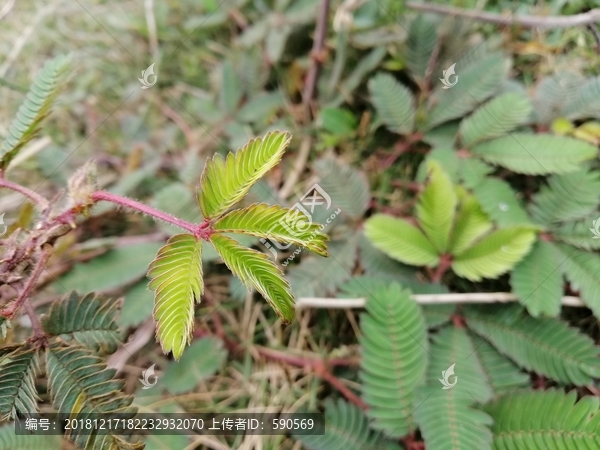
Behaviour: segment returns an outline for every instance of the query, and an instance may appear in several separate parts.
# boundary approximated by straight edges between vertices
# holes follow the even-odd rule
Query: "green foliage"
[[[425,75],[429,61],[437,41],[438,37],[438,30],[435,23],[430,16],[424,15],[418,15],[411,24],[408,34],[406,61],[408,67],[415,77],[423,79]]]
[[[291,140],[291,136],[284,132],[270,132],[263,138],[256,138],[252,140],[235,154],[229,153],[226,160],[216,153],[212,160],[208,161],[202,174],[201,190],[198,194],[199,203],[203,214],[205,218],[215,218],[219,216],[244,197],[250,189],[262,176],[279,163],[284,152]]]
[[[342,400],[334,401],[330,399],[325,402],[325,433],[321,435],[301,435],[295,436],[310,450],[345,450],[349,448],[360,450],[400,450],[399,446],[385,440],[383,434],[374,432],[369,429],[369,421],[362,411],[357,407]]]
[[[17,413],[24,414],[30,414],[38,411],[37,404],[38,398],[35,383],[36,373],[38,370],[38,357],[36,349],[24,348],[19,348],[0,356],[0,420],[4,420],[8,418],[14,419]]]
[[[452,254],[459,254],[465,251],[490,230],[493,226],[488,217],[483,211],[479,203],[475,198],[467,193],[463,190],[459,190],[460,200],[460,206],[458,210],[448,249]]]
[[[472,187],[473,193],[479,202],[482,209],[488,214],[491,219],[501,227],[515,226],[520,225],[530,225],[531,221],[516,192],[512,189],[508,183],[503,180],[494,177],[490,177],[483,180]]]
[[[294,300],[289,285],[280,269],[263,253],[242,246],[235,240],[226,236],[214,234],[209,239],[227,266],[246,286],[250,290],[254,288],[262,295],[273,308],[284,323],[292,322],[294,315]]]
[[[212,375],[220,369],[227,357],[227,350],[224,348],[223,343],[218,337],[207,337],[195,340],[185,352],[180,361],[170,363],[160,381],[162,385],[168,387],[169,392],[174,395],[184,393],[192,390],[201,381]]]
[[[15,426],[11,424],[0,426],[0,450],[38,450],[42,449],[47,450],[63,450],[61,443],[61,437],[57,435],[15,435]]]
[[[532,106],[528,98],[516,93],[506,93],[496,97],[480,107],[470,116],[462,121],[460,125],[460,134],[462,143],[468,148],[478,142],[501,136],[512,131],[527,120],[532,110]]]
[[[498,230],[483,238],[478,243],[456,256],[452,263],[452,269],[459,275],[477,282],[483,278],[494,278],[508,271],[528,253],[535,239],[535,234],[531,229],[523,227],[512,227]]]
[[[113,353],[121,343],[122,336],[115,321],[118,303],[113,300],[109,301],[93,294],[81,296],[75,291],[66,297],[52,304],[49,313],[42,320],[42,326],[45,332],[52,336],[58,336],[67,341],[73,339],[84,346],[103,353]]]
[[[120,392],[125,383],[113,379],[115,371],[107,368],[102,359],[83,348],[75,346],[65,346],[59,343],[49,346],[46,352],[46,363],[50,398],[55,409],[62,413],[76,414],[101,413],[107,417],[111,414],[121,413],[126,417],[135,415],[137,408],[130,406],[133,398]],[[142,443],[129,444],[121,436],[78,433],[79,430],[73,430],[69,438],[81,448],[96,450],[135,450],[144,448]]]
[[[427,347],[426,330],[425,323],[418,306],[410,299],[410,291],[404,290],[396,283],[392,283],[386,288],[376,290],[368,297],[366,307],[367,313],[361,315],[360,322],[362,334],[359,340],[361,347],[361,366],[360,377],[362,381],[362,397],[369,406],[367,414],[373,421],[370,427],[385,431],[386,435],[397,437],[404,435],[413,428],[411,417],[413,406],[415,387],[421,384],[425,372]]]
[[[393,76],[383,73],[379,73],[370,79],[368,85],[372,101],[380,120],[392,133],[405,134],[412,132],[415,113],[413,102],[413,97],[410,91],[396,80]]]
[[[522,304],[526,306],[530,314],[535,317],[542,315],[555,317],[559,314],[563,289],[562,276],[559,268],[558,259],[552,247],[544,241],[537,241],[528,255],[516,265],[511,275],[512,290]]]
[[[511,135],[478,144],[471,150],[488,162],[505,167],[517,173],[536,175],[576,172],[579,168],[579,164],[596,157],[598,148],[587,143],[569,137],[544,134],[511,133]]]
[[[304,247],[323,256],[329,256],[326,246],[328,236],[319,232],[323,227],[315,223],[300,210],[284,208],[277,206],[271,206],[264,204],[254,204],[245,208],[232,211],[223,216],[215,222],[213,228],[224,233],[241,233],[266,238],[271,238],[283,243],[288,242]]]
[[[448,176],[434,160],[429,163],[429,181],[425,189],[419,198],[416,208],[416,216],[425,234],[436,249],[441,255],[446,252],[451,231],[455,215],[455,211],[458,200],[451,181]]]
[[[0,169],[5,169],[17,154],[36,134],[42,121],[49,115],[53,104],[63,84],[63,79],[69,63],[69,58],[63,56],[47,62],[41,71],[36,77],[25,100],[19,109],[15,118],[10,127],[5,140],[0,148]]]
[[[494,449],[501,450],[520,448],[537,449],[542,445],[544,449],[553,450],[557,449],[572,450],[587,448],[591,449],[600,447],[600,418],[598,397],[587,397],[577,400],[577,393],[573,391],[567,394],[558,389],[550,389],[545,391],[525,391],[506,395],[491,404],[486,408],[495,421],[492,430],[494,437]]]
[[[502,353],[508,356],[521,367],[549,377],[559,382],[583,385],[591,383],[593,378],[600,376],[600,359],[596,348],[590,338],[556,319],[550,318],[533,318],[523,313],[522,308],[516,305],[509,305],[500,310],[496,307],[487,307],[469,308],[466,315],[468,326],[484,338],[488,340]]]
[[[147,287],[156,292],[153,316],[157,324],[156,334],[165,353],[172,351],[174,356],[178,360],[181,356],[186,345],[190,341],[193,328],[194,314],[194,303],[199,302],[203,291],[202,266],[201,258],[202,242],[191,235],[181,234],[170,238],[165,246],[160,249],[156,257],[151,263],[148,270],[148,276],[151,280]]]

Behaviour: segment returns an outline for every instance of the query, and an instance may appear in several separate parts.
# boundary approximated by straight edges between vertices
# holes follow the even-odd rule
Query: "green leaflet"
[[[83,348],[76,346],[66,346],[56,342],[46,349],[46,363],[49,391],[54,409],[62,413],[71,414],[102,413],[107,419],[111,413],[119,413],[121,418],[132,417],[136,414],[137,408],[130,406],[133,398],[120,392],[124,385],[123,381],[113,379],[115,373],[114,369],[107,369],[102,359]],[[129,444],[119,435],[80,434],[77,430],[72,430],[69,437],[78,447],[93,450],[142,450],[144,446],[140,442]]]
[[[484,212],[487,213],[492,220],[501,227],[521,225],[531,225],[531,221],[517,194],[506,181],[492,177],[484,179],[472,187],[472,191]]]
[[[374,246],[389,256],[406,264],[415,265],[425,265],[431,267],[437,266],[439,259],[435,248],[427,238],[418,228],[404,220],[381,214],[377,214],[369,218],[365,223],[365,234]]]
[[[592,379],[600,376],[600,360],[597,349],[591,339],[577,330],[554,318],[535,319],[524,313],[519,305],[505,305],[500,308],[496,305],[489,307],[471,307],[466,309],[467,324],[471,329],[490,342],[498,351],[512,359],[522,368],[542,374],[562,383],[572,383],[578,385],[586,385],[592,382]]]
[[[527,308],[530,314],[535,317],[542,315],[555,317],[560,313],[563,284],[559,260],[556,255],[551,245],[539,239],[534,245],[530,253],[515,266],[511,274],[512,291]]]
[[[253,185],[269,170],[279,163],[284,152],[291,140],[290,133],[277,131],[268,133],[262,138],[256,138],[252,140],[235,154],[229,153],[225,160],[218,154],[208,161],[202,174],[201,183],[201,190],[198,194],[198,199],[204,218],[214,218],[219,216],[245,196]]]
[[[121,343],[122,335],[115,321],[118,310],[118,303],[113,300],[108,301],[91,293],[83,296],[74,291],[71,294],[59,301],[53,303],[48,315],[42,317],[42,326],[45,332],[53,336],[61,336],[66,339],[73,339],[85,346],[103,353],[113,353]]]
[[[496,97],[480,107],[470,116],[462,120],[459,131],[462,143],[467,147],[470,147],[476,143],[482,141],[507,134],[527,120],[532,110],[532,105],[527,97],[517,93],[506,93]]]
[[[412,22],[408,34],[406,58],[406,63],[413,76],[417,78],[424,78],[428,63],[437,41],[438,29],[433,19],[429,15],[418,14]]]
[[[157,325],[156,335],[165,353],[172,352],[175,359],[179,360],[186,345],[190,341],[194,322],[194,303],[199,302],[203,291],[202,266],[201,257],[202,241],[197,240],[194,236],[186,234],[180,234],[171,237],[166,244],[158,252],[155,258],[150,264],[147,275],[150,280],[148,288],[155,291],[155,301],[153,316]]]
[[[38,356],[35,350],[20,347],[2,356],[2,365],[0,365],[0,420],[10,419],[14,419],[16,414],[32,413],[38,411],[37,403],[39,399],[37,393],[35,386],[36,373],[39,369],[37,360]]]
[[[367,414],[373,421],[370,427],[383,431],[390,436],[398,437],[407,434],[413,427],[411,416],[413,411],[414,389],[422,383],[427,361],[426,355],[428,346],[424,319],[418,306],[410,297],[410,291],[402,289],[398,283],[392,283],[386,288],[380,288],[368,296],[365,313],[361,314],[360,323],[362,334],[359,340],[361,347],[361,366],[360,377],[362,381],[362,397],[369,406]]]
[[[0,450],[38,450],[42,449],[47,450],[64,450],[62,443],[62,436],[58,435],[15,435],[15,424],[8,424],[0,426]]]
[[[371,99],[380,120],[384,123],[390,132],[401,134],[406,134],[412,131],[415,114],[415,109],[413,105],[413,97],[410,91],[404,86],[399,83],[391,74],[379,73],[371,78],[368,83],[368,88],[371,95]]]
[[[458,200],[455,190],[449,177],[442,169],[440,165],[435,161],[428,161],[429,177],[429,181],[419,198],[416,208],[416,216],[424,232],[436,249],[439,254],[446,253],[448,246],[448,242],[454,219],[455,214],[455,210]]]
[[[572,120],[582,119],[591,117],[595,118],[599,118],[600,109],[599,105],[600,99],[600,77],[594,77],[581,82],[576,84],[574,95],[566,96],[564,105],[561,112],[561,116],[565,117]]]
[[[36,78],[9,129],[4,142],[0,148],[0,169],[5,169],[21,148],[35,136],[43,119],[50,113],[52,105],[62,85],[62,80],[68,66],[69,58],[64,56],[48,61]]]
[[[294,317],[294,300],[290,291],[290,287],[279,268],[269,260],[265,254],[242,246],[235,240],[224,235],[213,234],[209,239],[227,266],[249,289],[255,288],[268,302],[285,324],[292,321]]]
[[[459,254],[465,251],[475,242],[489,231],[493,226],[486,213],[482,210],[480,205],[475,198],[462,189],[457,189],[460,197],[460,204],[455,223],[452,232],[448,250],[453,254]]]
[[[558,261],[560,264],[560,268],[574,289],[580,290],[581,300],[590,308],[596,317],[600,317],[600,277],[598,277],[598,270],[600,267],[600,257],[596,254],[580,250],[568,245],[556,243],[551,245],[557,252]]]
[[[547,450],[572,450],[600,448],[600,424],[599,401],[597,397],[586,396],[577,401],[577,393],[573,391],[567,394],[557,388],[547,390],[525,391],[508,394],[490,404],[486,408],[494,420],[492,427],[495,450],[532,449],[543,448]]]
[[[325,402],[325,431],[323,435],[295,435],[309,450],[345,450],[349,449],[356,450],[401,450],[398,445],[385,440],[384,433],[377,433],[370,430],[369,421],[360,408],[340,399],[336,401],[328,398]]]
[[[329,256],[326,245],[328,236],[321,232],[322,227],[320,224],[312,223],[312,219],[299,210],[284,208],[276,205],[270,206],[266,204],[254,204],[242,209],[237,209],[226,214],[214,223],[213,228],[219,232],[248,234],[264,238],[271,238],[283,243],[289,242],[306,248],[322,256]]]
[[[452,263],[452,268],[456,274],[477,282],[483,278],[494,278],[508,271],[528,253],[536,237],[535,233],[528,228],[522,227],[512,227],[498,230],[485,237],[473,246],[455,257]]]
[[[476,145],[471,151],[487,161],[507,168],[517,173],[536,175],[574,172],[578,170],[581,163],[597,156],[597,147],[582,141],[568,137],[543,134],[512,133],[511,135],[502,137]]]

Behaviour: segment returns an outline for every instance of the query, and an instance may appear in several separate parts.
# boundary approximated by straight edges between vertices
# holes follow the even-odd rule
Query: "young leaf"
[[[449,238],[453,223],[458,199],[453,185],[450,179],[437,162],[433,161],[428,161],[429,176],[429,180],[423,192],[420,196],[416,208],[416,212],[417,218],[426,235],[439,253],[442,254],[446,252]]]
[[[76,346],[67,346],[55,343],[48,347],[46,353],[46,363],[50,396],[54,409],[63,414],[102,414],[106,417],[118,413],[120,418],[134,417],[138,408],[130,406],[133,398],[120,392],[124,385],[123,381],[114,379],[115,369],[107,369],[102,359],[83,348]],[[77,433],[81,430],[72,430],[69,437],[78,447],[93,450],[143,450],[143,443],[128,443],[119,435],[87,433]]]
[[[264,204],[254,204],[245,208],[232,211],[226,214],[214,223],[213,228],[219,232],[247,234],[264,238],[271,238],[283,243],[289,242],[306,248],[323,256],[328,256],[326,241],[330,238],[321,232],[322,227],[320,224],[312,223],[312,219],[299,210],[284,208],[275,205],[271,206]]]
[[[406,134],[412,131],[415,113],[415,109],[413,105],[413,97],[410,91],[396,80],[391,74],[379,73],[370,79],[368,83],[368,88],[371,95],[373,105],[380,119],[392,133],[402,134]]]
[[[155,304],[153,312],[154,319],[157,325],[156,335],[165,353],[172,351],[175,359],[179,360],[186,345],[190,340],[194,322],[194,303],[199,302],[203,291],[202,266],[201,259],[202,241],[197,240],[194,236],[186,234],[180,234],[172,237],[168,240],[166,245],[159,250],[155,258],[150,264],[147,275],[152,280],[148,283],[148,288],[155,291]]]
[[[524,391],[507,394],[486,407],[494,421],[492,427],[494,450],[534,449],[542,448],[546,450],[573,449],[589,449],[600,448],[600,420],[599,401],[597,397],[584,396],[578,402],[576,390],[566,394],[562,390],[550,389],[548,390]]]
[[[0,420],[10,419],[14,419],[16,414],[31,413],[37,412],[37,401],[39,400],[35,386],[36,373],[38,369],[37,356],[36,351],[32,349],[17,348],[17,349],[3,356],[2,366],[0,364]]]
[[[523,368],[549,377],[557,381],[579,385],[587,385],[600,376],[600,360],[597,349],[590,338],[556,319],[550,318],[542,318],[536,319],[524,313],[520,305],[505,305],[501,307],[474,307],[466,309],[467,325],[485,339],[491,342],[497,350],[506,355]]]
[[[531,252],[515,266],[511,274],[511,280],[512,290],[522,304],[526,306],[530,314],[535,317],[542,315],[551,316],[556,316],[560,313],[561,299],[563,292],[563,284],[559,261],[552,247],[546,242],[539,240],[534,244]]]
[[[473,245],[478,239],[489,231],[493,225],[475,198],[462,189],[458,190],[461,201],[455,223],[452,232],[448,249],[450,253],[457,254],[461,253]]]
[[[528,98],[517,93],[505,93],[493,99],[481,106],[470,116],[462,121],[460,127],[460,133],[462,142],[466,147],[470,147],[477,142],[504,135],[510,132],[518,126],[524,123],[528,118],[532,110],[532,106]]]
[[[268,302],[285,324],[292,321],[294,317],[294,300],[290,291],[290,287],[279,268],[269,260],[265,254],[242,246],[235,240],[224,235],[214,234],[209,239],[227,266],[249,289],[255,288]]]
[[[535,233],[528,228],[522,227],[512,227],[498,230],[485,237],[472,247],[457,255],[452,262],[452,268],[458,275],[473,281],[479,281],[483,278],[495,278],[509,270],[528,253],[535,239]]]
[[[198,194],[198,199],[204,218],[214,218],[219,216],[245,196],[253,185],[266,173],[279,163],[286,148],[292,139],[289,133],[277,131],[268,133],[262,138],[254,138],[235,154],[229,153],[224,161],[217,153],[205,166],[201,179],[201,190]]]
[[[581,300],[590,308],[596,317],[600,317],[600,277],[598,277],[600,266],[600,256],[594,253],[586,252],[564,244],[554,244],[553,247],[558,253],[558,260],[561,269],[573,287],[580,291]]]
[[[425,373],[427,360],[426,356],[428,344],[425,323],[419,307],[410,297],[410,291],[402,289],[398,283],[392,283],[386,288],[381,288],[369,295],[366,306],[367,313],[361,314],[360,322],[362,334],[360,338],[361,350],[361,366],[360,377],[362,381],[362,395],[369,408],[366,414],[374,421],[370,424],[374,429],[383,430],[388,435],[396,437],[405,435],[414,427],[411,419],[414,397],[414,389],[421,383]]]
[[[416,227],[404,220],[381,214],[376,214],[367,220],[365,224],[365,234],[374,246],[389,256],[406,264],[433,267],[437,265],[439,258],[436,249],[423,233]]]
[[[565,173],[577,171],[582,162],[595,158],[597,154],[597,148],[590,144],[570,137],[539,134],[511,133],[511,135],[502,137],[476,145],[471,151],[487,161],[507,168],[517,173],[536,175],[541,175],[555,173]]]
[[[113,353],[120,344],[122,337],[115,320],[117,311],[118,301],[108,301],[91,293],[81,297],[77,292],[73,291],[70,295],[52,304],[49,314],[42,318],[42,326],[45,332],[53,336],[61,336],[68,339],[74,339],[85,346],[104,353]]]
[[[24,102],[20,107],[9,129],[5,140],[0,149],[0,169],[5,169],[21,148],[31,140],[39,130],[39,125],[50,112],[53,103],[62,85],[62,79],[68,65],[68,57],[59,57],[47,62],[36,78]]]

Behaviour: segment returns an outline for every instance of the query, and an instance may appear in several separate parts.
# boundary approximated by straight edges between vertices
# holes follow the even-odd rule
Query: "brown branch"
[[[306,117],[310,118],[310,105],[315,93],[316,83],[320,67],[322,63],[323,53],[325,40],[327,29],[327,24],[330,0],[320,0],[318,15],[316,24],[315,33],[311,55],[311,65],[307,74],[305,88],[303,94],[303,102],[305,109]]]
[[[23,306],[26,312],[30,319],[34,333],[32,340],[39,340],[44,338],[45,334],[43,330],[38,317],[36,314],[31,302],[29,298],[26,298],[24,302],[23,301]]]
[[[490,13],[474,10],[468,10],[439,4],[408,2],[405,4],[408,8],[423,12],[427,12],[467,18],[502,25],[512,25],[516,24],[524,27],[535,28],[560,28],[573,27],[600,22],[600,9],[593,9],[585,13],[568,16],[516,16],[511,13],[506,15],[500,14]]]

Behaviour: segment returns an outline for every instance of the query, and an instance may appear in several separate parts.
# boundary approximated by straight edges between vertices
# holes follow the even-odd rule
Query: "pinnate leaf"
[[[275,131],[267,133],[263,138],[254,138],[235,154],[229,153],[225,161],[220,155],[216,154],[213,159],[208,161],[203,172],[201,182],[201,190],[198,194],[199,205],[205,218],[213,218],[217,217],[243,198],[257,181],[272,168],[279,163],[286,148],[291,140],[290,133]]]
[[[224,235],[214,234],[209,239],[227,266],[249,289],[255,288],[268,302],[285,324],[292,321],[294,317],[294,300],[289,285],[280,269],[263,253],[242,246],[235,240]]]
[[[321,232],[322,226],[312,222],[312,219],[299,210],[286,208],[275,205],[271,206],[262,203],[250,205],[246,208],[232,211],[223,216],[213,224],[213,228],[224,233],[236,233],[247,234],[264,238],[271,238],[283,243],[289,242],[306,248],[323,256],[328,256],[326,241],[330,238]]]
[[[156,335],[165,353],[172,352],[176,361],[180,358],[186,345],[190,341],[194,320],[194,303],[199,302],[203,291],[202,266],[201,260],[202,242],[191,235],[185,234],[179,234],[170,238],[165,246],[160,249],[155,258],[150,264],[147,275],[150,279],[148,288],[155,291],[155,303],[153,313],[154,319],[157,325]]]
[[[35,386],[35,379],[38,368],[37,355],[35,349],[18,348],[1,357],[2,363],[0,366],[0,421],[9,418],[14,419],[16,414],[33,413],[38,410],[37,405],[38,398]]]
[[[491,229],[493,225],[490,221],[488,216],[481,208],[481,206],[474,197],[463,190],[459,188],[458,192],[461,199],[455,223],[452,232],[449,247],[450,253],[460,254]]]
[[[452,268],[458,275],[477,282],[483,278],[494,278],[508,271],[528,253],[535,239],[535,233],[526,227],[512,227],[498,230],[485,237],[472,247],[457,255],[452,262]]]
[[[370,79],[368,83],[368,88],[371,95],[372,101],[380,120],[385,124],[390,132],[401,134],[411,133],[414,121],[415,111],[413,104],[413,97],[410,91],[396,80],[391,74],[379,73]]]

